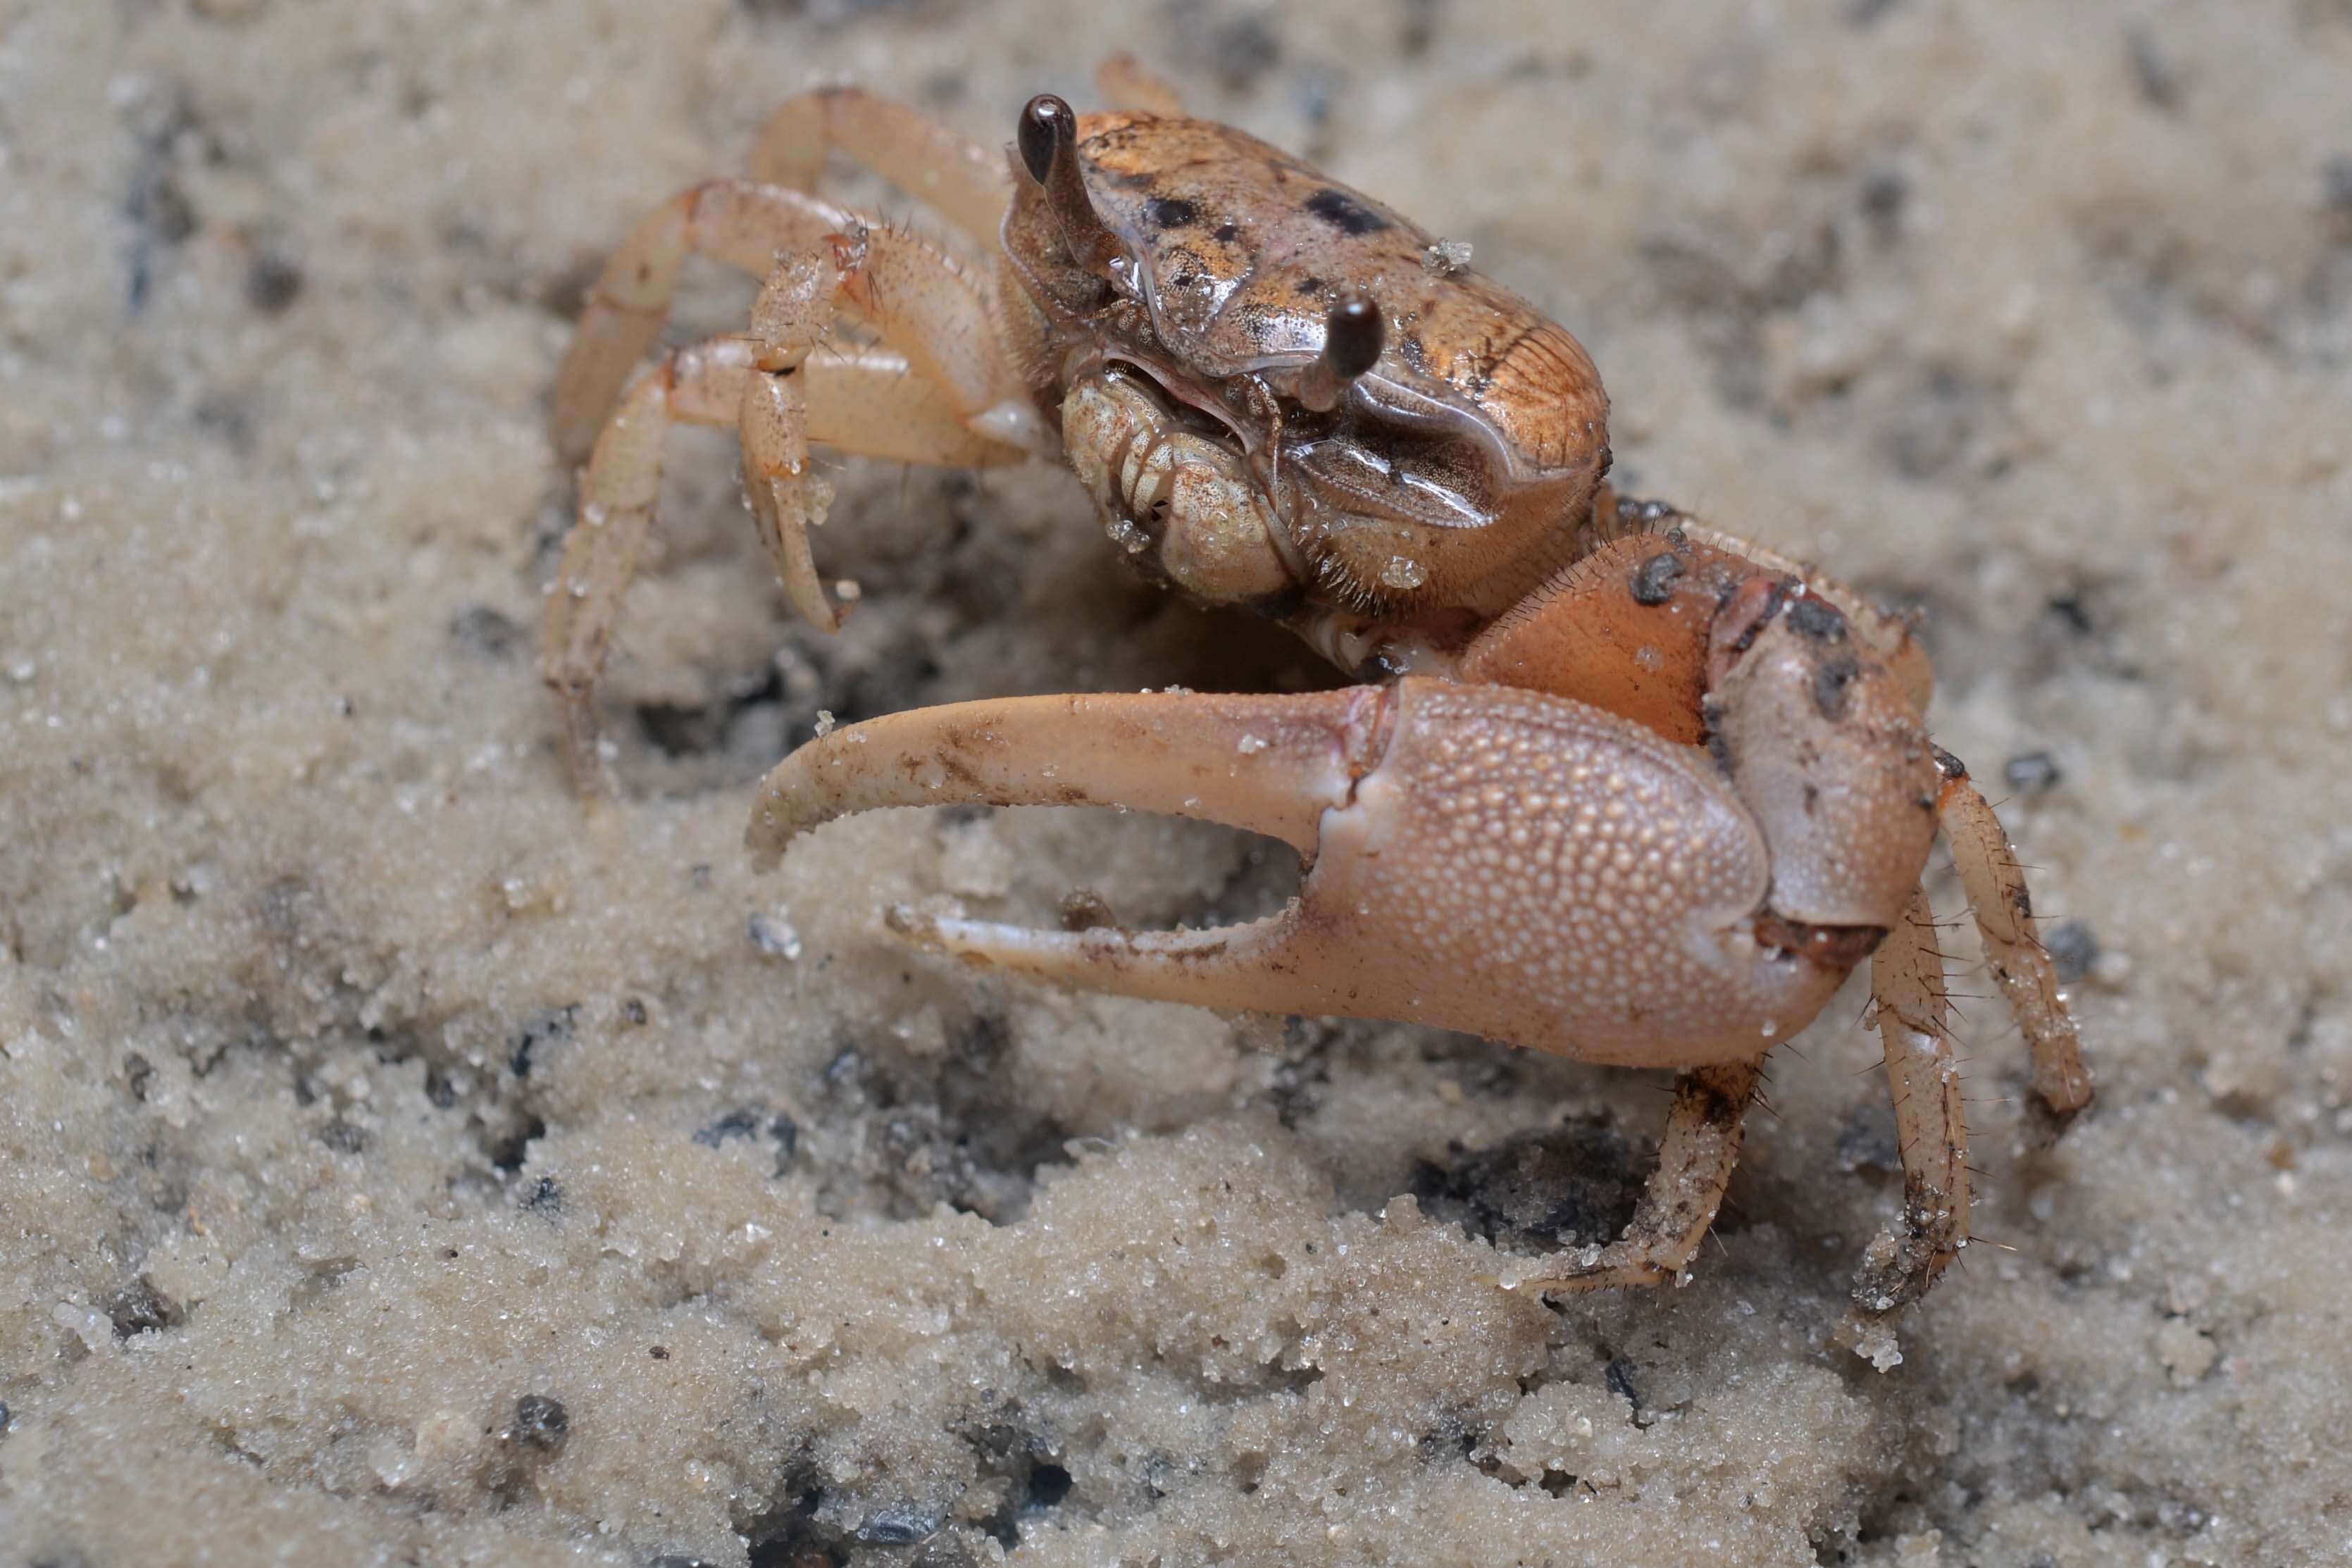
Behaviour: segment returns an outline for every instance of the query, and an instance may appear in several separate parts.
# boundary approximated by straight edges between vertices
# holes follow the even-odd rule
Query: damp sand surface
[[[2352,12],[2337,0],[2065,6],[1865,0],[1812,5],[747,4],[18,4],[0,17],[0,1563],[1723,1564],[2071,1568],[2352,1562]],[[1248,917],[1285,896],[1285,855],[1226,832],[1109,813],[888,814],[829,826],[760,878],[739,847],[752,781],[819,721],[1007,691],[1291,686],[1326,679],[1273,632],[1196,614],[1129,580],[1064,474],[951,475],[845,463],[818,556],[866,595],[836,639],[791,621],[741,512],[728,439],[683,433],[602,703],[625,804],[593,832],[566,784],[534,635],[571,492],[542,440],[543,398],[586,279],[635,214],[742,157],[766,108],[818,79],[858,79],[992,142],[1036,89],[1087,102],[1094,61],[1130,47],[1193,99],[1414,215],[1580,334],[1612,389],[1616,477],[1919,609],[1941,673],[1936,734],[1995,784],[2070,975],[2101,1100],[2055,1150],[2028,1136],[2023,1053],[1989,995],[1963,1003],[1982,1238],[1873,1363],[1832,1342],[1856,1261],[1900,1204],[1890,1117],[1854,989],[1779,1057],[1722,1224],[1684,1287],[1544,1304],[1492,1287],[1512,1255],[1609,1232],[1647,1166],[1664,1083],[1399,1025],[1254,1022],[1005,984],[907,953],[879,921],[893,901],[1046,923],[1075,887],[1137,925]],[[694,271],[680,331],[740,322],[749,285]],[[846,198],[928,218],[844,168]]]

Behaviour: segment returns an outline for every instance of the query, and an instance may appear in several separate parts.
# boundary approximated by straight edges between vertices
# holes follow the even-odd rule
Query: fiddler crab
[[[1715,1218],[1768,1052],[1808,1026],[1865,956],[1900,1133],[1905,1209],[1869,1249],[1853,1292],[1864,1322],[1921,1297],[1970,1235],[1967,1136],[1936,925],[1919,884],[1938,829],[1946,836],[1995,978],[2032,1054],[2038,1100],[2060,1127],[2092,1097],[2072,1024],[2006,833],[1960,763],[1928,740],[1929,664],[1905,624],[1834,582],[1664,506],[1612,493],[1602,384],[1577,340],[1392,210],[1235,129],[1183,116],[1169,89],[1135,68],[1105,73],[1117,110],[1080,116],[1055,96],[1031,99],[1004,158],[890,100],[849,88],[794,98],[759,133],[751,177],[696,184],[644,218],[602,270],[552,392],[553,445],[587,467],[548,611],[544,657],[583,790],[607,789],[591,703],[620,605],[651,525],[665,435],[674,421],[735,426],[759,535],[793,606],[819,628],[839,624],[808,543],[832,497],[809,447],[971,468],[1059,453],[1130,563],[1155,583],[1284,622],[1360,684],[1307,694],[1112,693],[977,700],[896,714],[827,732],[790,754],[761,785],[747,842],[764,865],[820,823],[877,807],[963,804],[1118,806],[1209,820],[1285,839],[1308,862],[1299,895],[1274,917],[1223,929],[1044,931],[892,910],[901,939],[1013,976],[1217,1008],[1412,1020],[1603,1064],[1677,1070],[1656,1171],[1621,1238],[1524,1265],[1509,1286],[1568,1292],[1678,1278]],[[810,194],[837,148],[996,248],[992,270]],[[691,253],[764,277],[748,331],[668,351],[630,381],[656,342]]]

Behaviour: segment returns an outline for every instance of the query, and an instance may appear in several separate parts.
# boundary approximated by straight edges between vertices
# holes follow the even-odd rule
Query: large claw
[[[1284,838],[1312,858],[1300,896],[1277,915],[1248,925],[1192,932],[1050,931],[898,912],[901,934],[970,961],[1064,984],[1227,1008],[1394,1018],[1440,1025],[1597,1061],[1653,1065],[1668,1041],[1677,1065],[1752,1059],[1811,1019],[1868,943],[1816,941],[1820,931],[1769,906],[1776,878],[1766,831],[1710,755],[1587,705],[1536,692],[1409,678],[1391,686],[1279,698],[1155,693],[998,700],[901,713],[834,732],[789,756],[762,785],[748,841],[771,864],[794,836],[835,816],[880,806],[971,803],[1120,805],[1221,822]],[[1934,818],[1907,805],[1905,892],[1924,858]],[[1754,643],[1760,676],[1786,648],[1777,629]],[[1782,707],[1763,693],[1755,706],[1769,720]],[[1900,900],[1872,925],[1892,925]]]

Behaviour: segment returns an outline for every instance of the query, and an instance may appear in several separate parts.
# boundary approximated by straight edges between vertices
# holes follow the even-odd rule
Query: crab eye
[[[1058,147],[1064,140],[1075,141],[1074,113],[1066,101],[1052,94],[1040,94],[1033,98],[1022,111],[1017,129],[1017,146],[1024,163],[1034,181],[1046,184]]]
[[[1384,324],[1378,304],[1362,294],[1351,293],[1335,303],[1327,318],[1325,342],[1316,361],[1298,374],[1296,394],[1303,405],[1320,414],[1335,408],[1349,385],[1377,364],[1383,346]]]
[[[1017,147],[1024,167],[1044,190],[1046,206],[1074,259],[1083,268],[1099,272],[1123,249],[1095,208],[1080,173],[1076,150],[1076,117],[1066,101],[1052,94],[1039,94],[1024,107],[1016,130]]]
[[[1383,346],[1384,324],[1378,304],[1364,295],[1352,294],[1335,304],[1328,318],[1326,341],[1320,355],[1320,364],[1343,384],[1364,374],[1378,362]]]

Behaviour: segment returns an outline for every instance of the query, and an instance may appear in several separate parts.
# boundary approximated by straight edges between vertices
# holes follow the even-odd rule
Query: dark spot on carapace
[[[1160,229],[1173,229],[1191,226],[1198,220],[1200,211],[1192,202],[1180,198],[1156,197],[1145,203],[1143,216],[1149,223]]]
[[[1219,244],[1232,244],[1238,238],[1239,233],[1238,225],[1228,221],[1220,225],[1213,233],[1213,238]]]
[[[1646,606],[1663,605],[1674,595],[1674,584],[1685,574],[1685,568],[1682,561],[1671,550],[1659,552],[1643,563],[1632,574],[1629,590],[1635,602]]]
[[[1333,187],[1325,187],[1308,197],[1303,205],[1307,212],[1329,223],[1345,234],[1354,236],[1371,234],[1391,226],[1387,220],[1346,192]]]
[[[1328,282],[1318,276],[1309,275],[1297,279],[1294,287],[1297,293],[1303,298],[1314,298],[1322,294],[1328,288]]]
[[[1834,606],[1815,596],[1809,595],[1793,601],[1788,610],[1789,622],[1792,629],[1813,641],[1826,643],[1843,642],[1846,635],[1845,618]]]
[[[1848,653],[1825,660],[1816,672],[1812,693],[1817,708],[1824,718],[1833,723],[1843,721],[1847,710],[1850,685],[1862,673],[1858,660]]]

